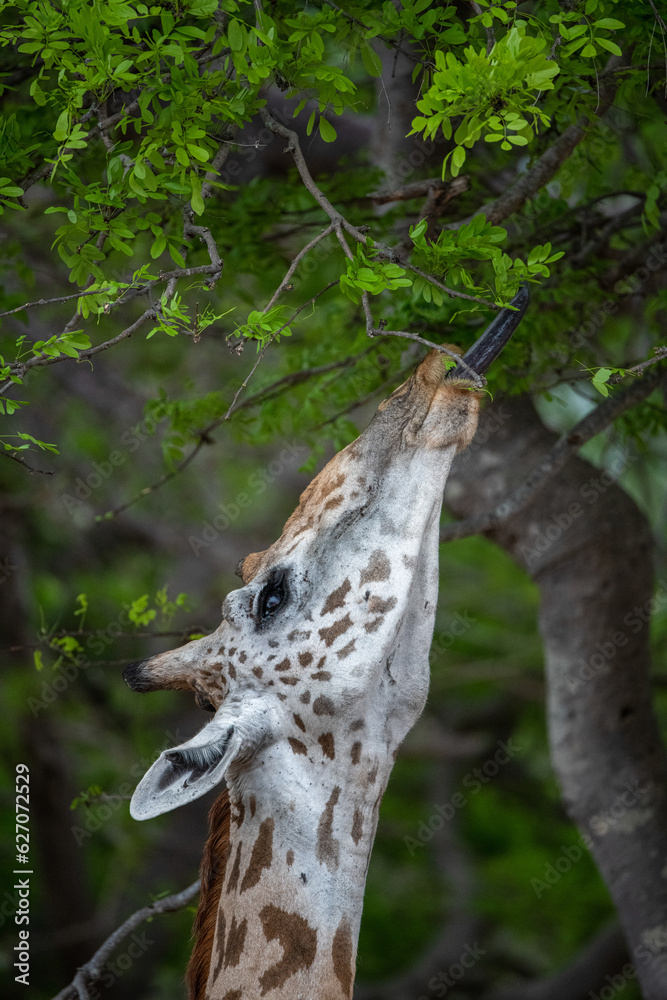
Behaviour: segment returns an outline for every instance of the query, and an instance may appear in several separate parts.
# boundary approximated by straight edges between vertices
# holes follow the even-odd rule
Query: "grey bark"
[[[625,972],[630,968],[622,931],[617,924],[604,928],[574,960],[571,964],[554,975],[547,978],[499,989],[483,995],[482,1000],[591,1000],[591,994],[628,981]]]
[[[486,534],[531,575],[541,591],[540,626],[544,644],[547,685],[547,711],[552,760],[566,807],[587,842],[615,903],[646,1000],[663,1000],[667,995],[667,796],[667,760],[652,705],[649,675],[649,624],[654,579],[651,561],[652,538],[650,528],[636,504],[618,486],[600,480],[600,472],[577,457],[517,515]],[[449,480],[445,500],[452,513],[465,518],[493,506],[522,481],[555,442],[556,436],[543,427],[528,399],[502,401],[504,418],[499,420],[496,405],[483,412],[478,435],[470,450],[458,458]]]

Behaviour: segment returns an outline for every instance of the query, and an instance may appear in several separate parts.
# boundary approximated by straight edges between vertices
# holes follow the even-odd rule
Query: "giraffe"
[[[224,598],[221,626],[210,635],[127,667],[124,677],[133,690],[189,689],[215,716],[199,733],[182,745],[162,752],[135,789],[130,808],[133,818],[144,821],[193,800],[224,780],[227,786],[211,809],[209,838],[202,865],[202,889],[195,929],[197,937],[188,973],[191,1000],[349,1000],[352,994],[364,888],[380,803],[400,744],[423,710],[429,685],[428,654],[433,632],[438,586],[438,531],[444,485],[454,456],[471,441],[476,428],[479,399],[469,372],[484,372],[518,325],[529,296],[524,287],[453,370],[446,374],[441,353],[432,349],[408,380],[382,403],[368,428],[329,462],[304,491],[280,538],[267,550],[247,556],[238,569],[244,585]]]

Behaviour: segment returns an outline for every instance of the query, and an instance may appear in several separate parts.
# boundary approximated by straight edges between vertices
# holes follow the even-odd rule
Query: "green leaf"
[[[612,374],[614,374],[614,369],[606,368],[599,368],[593,377],[592,383],[597,390],[604,396],[609,396],[609,389],[607,383]]]
[[[381,77],[382,73],[382,64],[379,57],[367,42],[362,42],[361,49],[362,62],[367,73],[372,77]]]
[[[155,238],[150,251],[150,255],[152,259],[156,259],[160,257],[166,248],[167,244],[166,237],[160,232],[159,235]]]
[[[202,215],[205,207],[201,192],[201,181],[196,175],[191,174],[192,193],[191,196],[191,206],[196,215]]]
[[[608,39],[596,36],[596,43],[606,50],[618,56],[622,56],[622,49],[615,43]]]
[[[612,30],[621,29],[625,27],[625,23],[614,18],[604,17],[594,22],[594,28],[602,28]]]
[[[246,34],[245,29],[236,19],[231,19],[228,25],[227,32],[230,46],[233,52],[244,53],[246,46]]]
[[[319,123],[319,131],[322,138],[326,143],[334,142],[337,137],[337,132],[333,126],[324,116],[320,116]]]
[[[69,124],[70,118],[68,110],[64,110],[60,115],[57,121],[53,136],[58,142],[64,141],[67,137],[69,133]]]

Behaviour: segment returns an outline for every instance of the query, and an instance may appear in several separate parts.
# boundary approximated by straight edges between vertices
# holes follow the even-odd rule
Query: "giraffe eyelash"
[[[281,570],[274,570],[268,580],[259,592],[256,604],[256,618],[262,622],[272,617],[284,607],[288,597],[288,593],[285,581],[286,574]]]

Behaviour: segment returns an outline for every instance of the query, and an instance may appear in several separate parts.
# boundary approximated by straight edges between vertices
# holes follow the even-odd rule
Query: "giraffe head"
[[[447,374],[439,351],[431,351],[408,380],[381,404],[369,427],[354,442],[335,456],[304,491],[280,538],[267,550],[247,556],[240,566],[243,587],[228,594],[222,606],[222,623],[213,634],[130,666],[124,674],[129,685],[139,692],[173,687],[194,690],[201,705],[215,710],[214,718],[186,744],[163,752],[138,785],[130,809],[136,819],[150,818],[199,797],[223,779],[251,787],[259,769],[271,758],[282,773],[315,763],[320,768],[337,759],[353,765],[363,757],[386,781],[399,745],[424,708],[429,682],[428,656],[437,602],[439,521],[444,485],[454,456],[470,442],[476,429],[479,400],[468,370],[483,373],[519,323],[528,302],[527,290],[521,289],[510,310],[503,310],[461,364]]]

